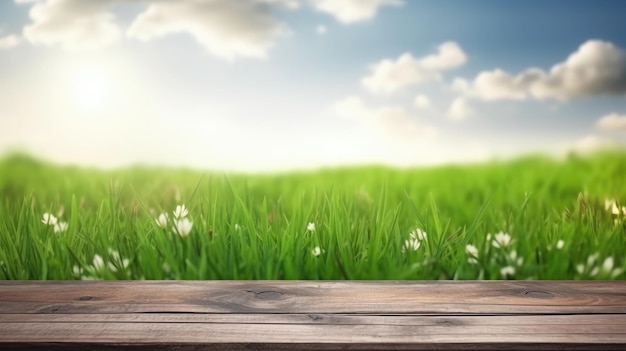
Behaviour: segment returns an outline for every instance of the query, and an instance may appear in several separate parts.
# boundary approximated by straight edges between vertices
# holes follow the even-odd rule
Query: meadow
[[[379,166],[357,167],[273,174],[232,174],[139,166],[110,171],[57,165],[16,153],[0,160],[0,279],[625,279],[626,259],[626,191],[626,152],[606,152],[583,156],[572,154],[561,160],[532,155],[514,160],[409,169],[396,169]]]

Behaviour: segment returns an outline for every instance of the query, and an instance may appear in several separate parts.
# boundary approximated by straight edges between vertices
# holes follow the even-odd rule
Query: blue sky
[[[477,161],[539,152],[560,156],[570,150],[585,152],[626,144],[626,33],[623,29],[625,1],[492,1],[310,0],[194,0],[18,0],[0,2],[0,153],[21,149],[57,162],[112,167],[138,163],[249,171],[269,171],[369,163],[405,166]]]

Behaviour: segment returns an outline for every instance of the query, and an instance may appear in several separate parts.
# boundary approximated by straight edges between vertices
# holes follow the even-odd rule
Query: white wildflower
[[[418,228],[417,228],[409,234],[410,238],[420,240],[418,241],[426,240],[427,236],[427,233]]]
[[[471,257],[468,258],[468,262],[471,264],[477,264],[478,262],[478,258],[479,254],[478,249],[474,246],[470,244],[468,244],[465,249],[466,253]]]
[[[427,239],[427,233],[420,229],[418,228],[409,233],[409,239],[405,240],[402,248],[402,252],[404,252],[408,249],[410,250],[417,251],[421,245],[421,241]]]
[[[509,246],[511,243],[511,237],[508,233],[500,232],[496,234],[495,233],[495,237],[492,243],[493,246],[497,248],[503,248]]]
[[[107,265],[107,266],[111,272],[117,272],[117,268],[112,262],[108,262]]]
[[[522,256],[518,257],[517,251],[516,250],[512,250],[509,255],[511,261],[515,263],[517,266],[521,266],[522,265],[524,260]]]
[[[127,258],[122,259],[118,251],[114,250],[110,248],[109,247],[108,252],[112,260],[117,264],[121,264],[121,268],[125,269],[128,267],[129,261]],[[109,262],[111,263],[108,264],[110,269],[115,272],[117,270],[113,263]]]
[[[163,228],[166,226],[169,219],[169,215],[166,213],[161,213],[157,219],[155,219],[156,224],[160,227]]]
[[[174,222],[174,226],[172,229],[173,231],[181,236],[187,236],[190,232],[193,226],[193,222],[192,222],[187,218],[181,218],[183,219],[175,220]]]
[[[591,255],[590,255],[587,260],[587,266],[590,267],[594,265],[595,265],[596,260],[598,259],[599,255],[600,254],[596,253]]]
[[[580,274],[582,275],[584,273],[585,269],[585,268],[584,264],[579,264],[577,265],[576,266],[576,271]]]
[[[116,251],[110,248],[109,247],[108,252],[112,259],[118,261],[120,258],[119,252]]]
[[[474,245],[468,244],[466,247],[466,253],[474,257],[478,257],[478,250]]]
[[[320,247],[318,246],[317,245],[314,249],[313,247],[312,254],[317,257],[318,256],[322,253],[322,251]]]
[[[317,230],[316,229],[315,223],[311,222],[309,222],[307,226],[307,230],[312,232],[313,231]]]
[[[102,257],[100,255],[96,254],[93,259],[93,268],[94,266],[95,270],[99,270],[103,268],[104,268],[104,261]]]
[[[605,209],[615,215],[626,215],[626,206],[621,206],[620,208],[617,204],[617,201],[614,199],[605,199]]]
[[[562,240],[558,240],[557,245],[556,243],[556,248],[559,250],[563,249],[564,245],[564,241]]]
[[[602,267],[602,270],[605,272],[610,272],[613,270],[614,262],[612,255],[604,260]]]
[[[500,273],[503,278],[512,277],[515,275],[515,267],[511,266],[506,266],[502,268],[501,267]]]
[[[63,232],[67,231],[68,225],[68,223],[66,222],[58,222],[58,223],[54,225],[54,233]]]
[[[599,272],[599,267],[595,267],[591,270],[590,275],[591,277],[595,277]]]
[[[234,224],[234,228],[236,231],[240,231],[242,229],[240,225],[238,224]]]
[[[404,244],[402,248],[402,252],[404,252],[408,249],[410,250],[417,251],[421,245],[421,242],[417,239],[411,238],[409,239],[404,241]]]
[[[42,223],[49,225],[56,225],[58,220],[55,216],[49,213],[44,213],[43,216]]]
[[[182,205],[178,205],[173,213],[173,214],[175,218],[183,218],[187,216],[188,215],[188,211],[183,203]]]
[[[83,269],[76,265],[73,265],[72,270],[73,275],[76,277],[81,276],[83,273]]]

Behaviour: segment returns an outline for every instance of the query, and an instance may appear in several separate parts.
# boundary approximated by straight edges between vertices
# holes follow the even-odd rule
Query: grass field
[[[16,154],[0,160],[0,279],[624,279],[626,262],[626,210],[619,201],[626,201],[626,153],[607,152],[588,156],[571,155],[561,162],[537,156],[503,162],[404,170],[376,167],[349,168],[273,175],[229,175],[196,171],[137,167],[114,171],[107,171],[57,166]]]

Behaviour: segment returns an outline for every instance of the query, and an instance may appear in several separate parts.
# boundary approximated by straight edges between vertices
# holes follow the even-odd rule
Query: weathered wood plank
[[[626,329],[626,314],[572,315],[521,315],[505,316],[493,315],[485,316],[481,315],[463,316],[413,316],[409,315],[399,316],[323,314],[221,314],[151,313],[125,314],[1,314],[0,323],[191,323],[236,324],[303,324],[326,325],[392,325],[415,326],[480,326],[505,325],[521,326],[552,325],[575,325],[590,326],[608,325],[611,330],[614,326],[624,333]]]
[[[46,282],[1,282],[0,287],[0,313],[127,313],[150,312],[227,313],[332,313],[407,314],[523,314],[554,313],[626,313],[626,281],[601,282],[537,281],[456,282],[452,281],[420,282],[363,282],[263,281],[199,281],[73,282]]]
[[[550,324],[554,330],[546,330],[546,325],[526,326],[456,326],[452,325],[440,326],[364,325],[292,324],[276,326],[269,324],[215,324],[193,323],[0,323],[1,342],[17,342],[25,340],[32,342],[63,342],[71,338],[72,342],[94,342],[106,344],[117,343],[144,343],[148,342],[163,343],[241,343],[252,344],[260,342],[273,344],[288,343],[309,343],[332,344],[356,342],[377,344],[384,343],[400,343],[416,345],[443,342],[453,343],[468,342],[485,343],[498,341],[515,342],[541,342],[626,342],[623,325],[611,327],[607,324],[594,327],[590,325],[561,326]]]
[[[307,344],[291,344],[287,343],[275,344],[214,344],[210,345],[189,343],[179,344],[146,343],[138,344],[102,344],[85,342],[80,344],[54,343],[10,343],[4,344],[2,349],[7,351],[14,350],[48,350],[71,351],[77,350],[106,351],[114,350],[119,351],[123,350],[142,351],[168,351],[172,350],[181,351],[235,350],[284,350],[307,351],[334,350],[374,351],[399,350],[511,350],[515,351],[554,350],[580,351],[599,350],[614,350],[624,351],[623,347],[618,344],[602,343],[589,344],[552,342],[544,343],[534,343],[530,344],[526,341],[518,343],[481,343],[468,341],[461,343],[434,343],[417,345],[396,343],[392,344],[350,343],[331,343],[321,344],[317,343]]]
[[[401,350],[416,349],[513,350],[584,349],[615,350],[626,349],[626,282],[516,281],[482,282],[405,282],[223,281],[53,282],[23,281],[19,282],[0,282],[0,349],[64,349],[203,350],[275,349],[316,350]]]

